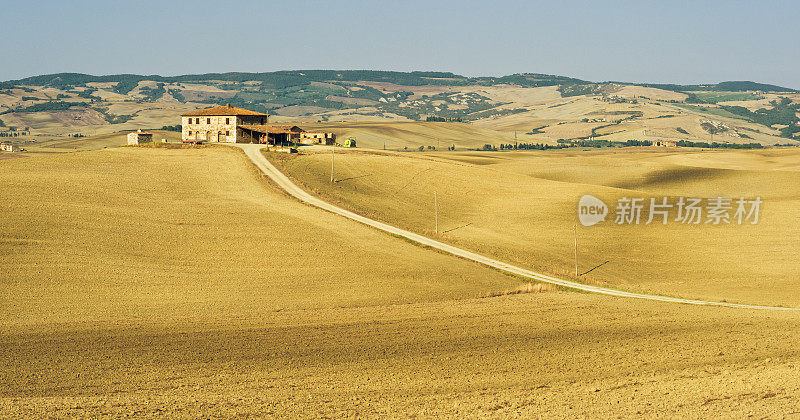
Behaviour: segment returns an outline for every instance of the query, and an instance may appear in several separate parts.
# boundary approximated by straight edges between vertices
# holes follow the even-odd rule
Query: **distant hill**
[[[550,142],[595,139],[619,141],[656,139],[709,140],[712,134],[720,141],[774,143],[800,138],[800,94],[794,89],[748,81],[729,81],[712,84],[690,85],[590,81],[558,75],[522,73],[496,77],[469,77],[447,72],[423,71],[403,72],[363,70],[294,70],[258,73],[236,72],[169,76],[125,74],[100,76],[78,73],[61,73],[29,77],[0,83],[0,132],[30,131],[40,135],[99,134],[137,128],[153,129],[176,124],[176,116],[183,112],[210,106],[227,104],[269,113],[277,120],[311,123],[460,121],[516,135],[525,135],[528,142]],[[425,134],[419,134],[419,143],[424,141]]]
[[[749,81],[727,81],[714,84],[690,85],[664,84],[638,84],[639,86],[650,87],[679,92],[706,91],[742,92],[747,91],[776,92],[781,92],[794,93],[798,92],[797,90],[780,86]]]
[[[123,74],[99,76],[79,73],[63,73],[35,76],[10,81],[0,82],[0,89],[8,89],[14,86],[23,85],[50,86],[56,87],[85,85],[94,82],[109,82],[138,83],[146,80],[167,83],[174,83],[194,81],[222,81],[235,82],[258,81],[268,84],[274,88],[303,85],[311,82],[336,81],[361,81],[384,82],[402,85],[416,86],[429,85],[450,85],[454,86],[510,84],[525,87],[534,87],[576,84],[590,84],[594,82],[563,76],[532,73],[521,73],[498,77],[467,77],[448,72],[417,71],[407,72],[363,70],[297,70],[255,73],[245,72],[210,73],[173,76]],[[618,82],[613,83],[650,87],[673,91],[753,91],[776,92],[799,92],[794,89],[749,81],[726,81],[713,84],[689,85]]]
[[[425,72],[421,71],[405,72],[361,70],[299,70],[256,73],[241,72],[213,73],[173,76],[123,74],[99,76],[77,73],[61,73],[36,76],[4,82],[0,82],[0,89],[8,89],[14,86],[25,85],[47,86],[58,87],[83,85],[95,82],[119,82],[127,84],[138,83],[145,80],[167,83],[175,83],[195,81],[218,81],[235,82],[258,81],[277,89],[292,86],[306,85],[311,82],[338,81],[361,81],[382,82],[412,86],[433,85],[446,86],[483,85],[510,84],[528,87],[550,86],[564,84],[586,84],[591,82],[562,76],[527,73],[496,77],[466,77],[447,72]]]

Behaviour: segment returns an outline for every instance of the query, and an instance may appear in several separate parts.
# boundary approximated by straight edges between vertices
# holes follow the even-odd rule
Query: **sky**
[[[800,1],[546,1],[379,1],[205,1],[38,0],[29,2],[0,0],[0,54],[0,81],[59,72],[77,72],[98,75],[125,73],[171,75],[234,71],[261,72],[281,70],[346,69],[447,71],[468,76],[499,76],[522,72],[556,74],[589,80],[688,84],[738,80],[749,80],[800,89]]]

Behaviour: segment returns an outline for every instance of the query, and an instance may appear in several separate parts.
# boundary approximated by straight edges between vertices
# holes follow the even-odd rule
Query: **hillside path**
[[[235,144],[235,146],[241,148],[250,160],[267,176],[281,188],[289,194],[300,201],[394,235],[400,236],[417,243],[509,273],[540,282],[595,293],[612,296],[683,304],[717,306],[742,309],[783,310],[795,311],[800,309],[786,307],[751,305],[678,298],[629,292],[602,287],[556,278],[522,268],[440,242],[430,238],[371,219],[333,205],[317,197],[313,196],[300,188],[274,166],[261,152],[264,146],[256,144]]]

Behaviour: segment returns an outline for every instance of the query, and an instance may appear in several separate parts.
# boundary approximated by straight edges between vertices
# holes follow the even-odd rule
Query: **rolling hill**
[[[482,128],[479,141],[465,140],[441,125],[421,130],[430,132],[429,138],[470,147],[507,142],[515,136],[518,141],[550,144],[591,139],[614,141],[656,141],[662,139],[729,143],[796,144],[800,133],[800,93],[793,89],[753,82],[726,82],[704,85],[635,84],[619,82],[593,82],[562,76],[528,73],[497,77],[467,77],[445,72],[416,72],[306,70],[263,73],[219,73],[173,76],[116,75],[100,76],[66,73],[37,76],[0,83],[0,134],[24,145],[62,140],[71,135],[93,136],[140,128],[155,129],[176,124],[179,113],[223,103],[271,113],[274,122],[291,122],[360,137],[362,146],[382,147],[385,138],[360,128],[349,128],[347,124],[382,123],[384,132],[403,129],[399,122],[452,121]],[[425,136],[394,137],[394,148],[426,146]]]
[[[0,164],[0,233],[0,417],[494,417],[627,417],[780,416],[795,410],[800,393],[797,313],[679,305],[525,287],[522,280],[461,259],[424,248],[295,201],[264,180],[242,153],[232,148],[207,146],[180,148],[127,147],[76,153],[1,155]],[[542,221],[563,234],[564,219],[534,217],[531,196],[557,203],[542,184],[560,184],[561,193],[602,181],[583,168],[602,171],[607,183],[653,180],[653,173],[680,165],[727,168],[751,166],[771,197],[768,229],[780,229],[779,221],[790,222],[797,198],[787,186],[797,172],[796,152],[730,154],[591,154],[565,155],[464,153],[432,156],[352,151],[341,156],[341,178],[377,168],[370,177],[340,182],[325,188],[301,167],[316,168],[328,156],[306,155],[285,163],[291,174],[324,195],[421,231],[432,184],[441,184],[442,225],[450,229],[469,219],[474,225],[446,233],[448,240],[467,243],[480,231],[490,247],[500,250],[515,242],[520,248],[507,255],[533,266],[540,257],[557,266],[570,241],[556,241],[549,258],[536,242],[548,240]],[[764,250],[763,269],[785,258],[784,275],[767,269],[749,290],[736,280],[672,284],[669,294],[713,294],[737,300],[767,299],[796,305],[796,227],[771,237],[784,248]],[[765,243],[758,230],[748,230],[750,244],[732,240],[726,255],[697,257],[743,259]],[[643,240],[630,250],[633,258],[653,258],[645,248],[658,249],[645,232],[630,232]],[[581,250],[587,270],[598,258],[599,243],[582,238]],[[626,266],[645,272],[617,256],[596,274]],[[521,209],[511,205],[515,188],[528,191]],[[715,184],[739,183],[735,174],[722,172]],[[658,278],[639,284],[650,288],[671,286]],[[375,194],[371,204],[358,199],[367,187]],[[667,191],[675,185],[651,182],[649,188]],[[732,266],[706,266],[717,274]],[[609,242],[630,240],[603,234]],[[513,220],[505,229],[496,219]],[[464,184],[474,191],[453,192]],[[494,177],[473,177],[483,170]],[[749,254],[730,255],[738,248]]]

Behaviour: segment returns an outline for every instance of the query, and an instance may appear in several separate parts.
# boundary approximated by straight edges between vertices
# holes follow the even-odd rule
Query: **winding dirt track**
[[[800,310],[800,308],[793,308],[740,304],[687,299],[635,293],[584,284],[556,278],[518,267],[459,248],[365,217],[333,205],[311,195],[296,185],[265,158],[261,151],[264,146],[255,144],[236,144],[260,170],[290,195],[303,202],[389,233],[406,238],[412,241],[513,274],[541,282],[589,292],[613,296],[683,304],[716,306],[745,309],[774,310]]]

